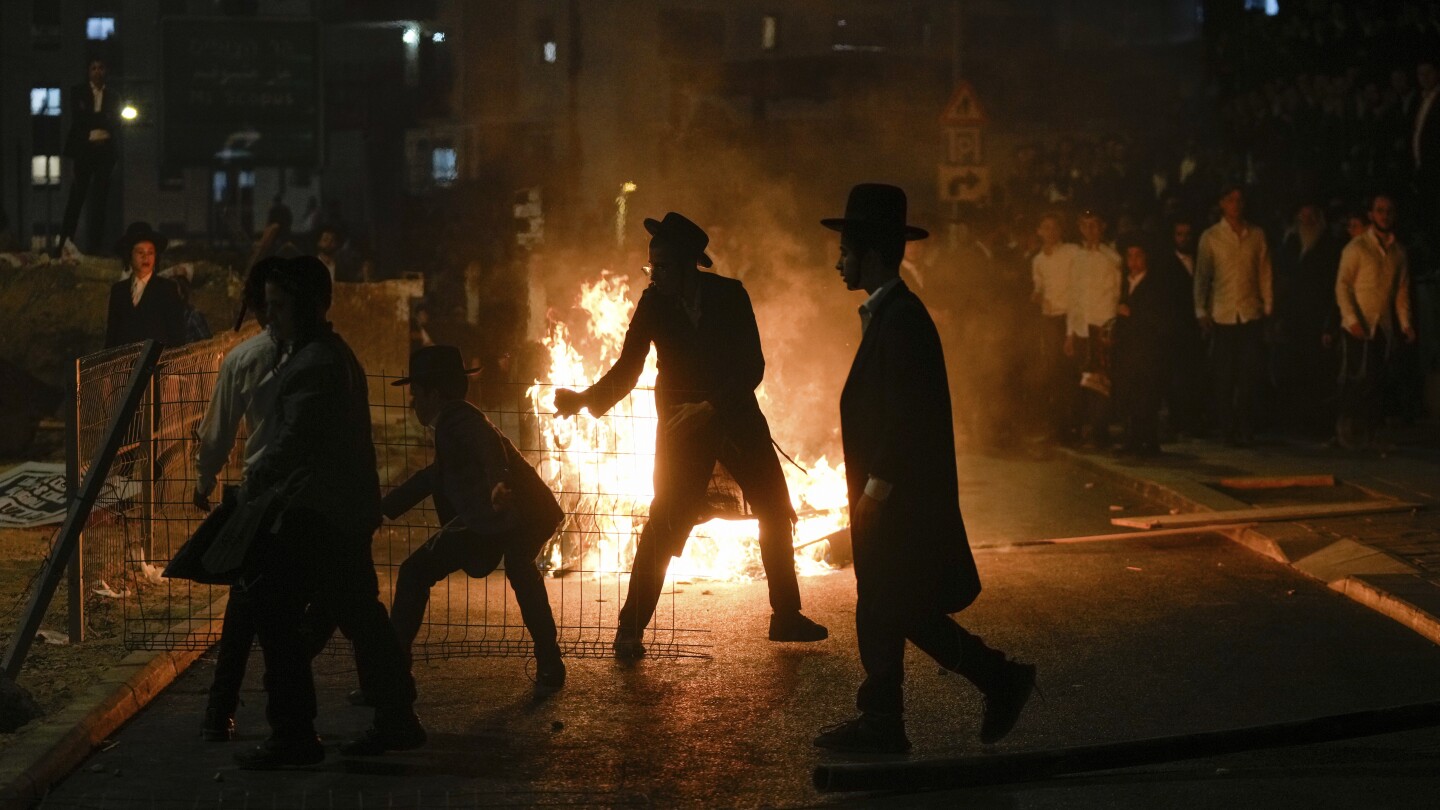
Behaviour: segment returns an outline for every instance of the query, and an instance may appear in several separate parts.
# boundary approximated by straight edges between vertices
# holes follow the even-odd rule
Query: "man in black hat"
[[[384,497],[380,508],[388,518],[396,518],[431,496],[443,527],[400,565],[390,617],[407,654],[420,626],[432,586],[459,569],[478,579],[489,575],[502,562],[533,643],[537,662],[536,695],[550,694],[564,686],[566,674],[544,580],[534,561],[565,516],[552,492],[509,439],[480,410],[465,400],[467,377],[480,369],[465,369],[457,346],[438,345],[421,348],[411,355],[410,375],[391,384],[411,386],[411,406],[420,422],[434,430],[435,460]]]
[[[115,247],[131,275],[111,286],[108,307],[105,347],[109,348],[151,339],[171,347],[183,344],[185,333],[185,307],[179,287],[173,280],[155,275],[158,257],[169,241],[143,221],[131,224]]]
[[[655,498],[638,544],[626,600],[620,614],[614,650],[620,658],[638,658],[645,653],[641,638],[658,602],[670,556],[680,556],[692,527],[707,515],[706,491],[718,461],[733,478],[760,521],[759,542],[773,610],[769,631],[771,641],[811,642],[826,639],[828,631],[802,614],[793,554],[794,511],[766,421],[753,392],[763,378],[764,359],[752,306],[741,282],[698,270],[713,264],[705,252],[709,236],[689,219],[671,211],[661,220],[644,220],[652,239],[649,246],[651,285],[641,297],[628,328],[620,357],[610,371],[586,391],[557,390],[555,400],[558,414],[571,415],[586,406],[593,415],[602,415],[635,387],[653,342],[659,355],[656,400],[659,418],[654,475]]]
[[[260,547],[257,574],[245,586],[254,603],[255,621],[264,656],[270,737],[260,745],[235,757],[243,768],[264,769],[315,764],[326,756],[315,729],[316,702],[311,662],[314,642],[304,631],[303,615],[312,604],[332,617],[353,646],[360,685],[375,707],[374,725],[359,738],[340,747],[346,755],[370,755],[422,746],[427,736],[414,712],[415,688],[407,660],[378,595],[378,582],[371,553],[371,536],[380,523],[380,496],[364,369],[325,317],[331,302],[330,274],[316,258],[301,256],[267,279],[264,289],[270,328],[284,355],[274,406],[279,425],[267,450],[247,467],[242,497],[253,498],[278,485],[291,493],[275,537]]]
[[[848,289],[870,294],[860,309],[862,339],[842,393],[840,410],[857,590],[856,625],[861,663],[867,675],[856,696],[860,717],[827,728],[813,741],[818,747],[855,752],[900,753],[910,749],[903,722],[904,649],[907,638],[945,668],[971,680],[986,697],[980,737],[987,744],[1003,737],[1014,725],[1034,686],[1035,666],[1010,661],[947,616],[968,606],[981,592],[959,505],[951,404],[939,334],[923,303],[898,276],[906,241],[926,238],[927,231],[905,224],[906,198],[901,188],[864,183],[851,190],[844,218],[822,219],[822,225],[841,232],[838,269]]]

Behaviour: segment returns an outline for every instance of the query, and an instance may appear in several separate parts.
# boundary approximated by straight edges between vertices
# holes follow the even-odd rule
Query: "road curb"
[[[1218,533],[1254,552],[1285,565],[1364,606],[1404,626],[1435,644],[1440,644],[1440,589],[1422,575],[1426,572],[1381,550],[1351,538],[1316,540],[1302,536],[1308,531],[1294,522],[1276,522]],[[1190,488],[1171,482],[1158,482],[1116,465],[1074,450],[1062,449],[1077,466],[1123,488],[1180,512],[1216,511],[1215,499],[1208,497],[1204,503],[1185,491]],[[1339,561],[1329,561],[1326,557],[1338,557]]]
[[[228,595],[223,595],[194,616],[171,627],[166,636],[183,639],[174,651],[135,651],[104,672],[80,697],[30,730],[7,751],[5,767],[0,767],[0,808],[25,808],[43,797],[51,786],[69,774],[99,745],[152,700],[203,654],[205,648],[197,646],[201,637],[219,632]]]

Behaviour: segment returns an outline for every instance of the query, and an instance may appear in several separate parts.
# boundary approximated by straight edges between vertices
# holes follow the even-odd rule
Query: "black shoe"
[[[295,740],[281,740],[269,739],[251,749],[234,754],[234,759],[243,770],[270,770],[315,765],[325,760],[325,751],[318,736],[312,736],[308,738]]]
[[[1001,677],[1000,685],[985,693],[984,698],[985,703],[980,735],[981,743],[992,744],[1004,738],[1015,726],[1023,709],[1035,688],[1037,670],[1034,665],[1008,661],[1004,665],[1004,673]]]
[[[828,639],[828,630],[823,626],[811,620],[798,611],[786,614],[772,614],[768,633],[769,640],[779,642],[814,642]]]
[[[346,698],[348,703],[353,706],[366,707],[372,706],[371,702],[362,689],[357,688],[348,692]]]
[[[339,749],[342,754],[348,756],[373,756],[382,754],[388,751],[403,751],[419,748],[426,742],[427,734],[418,719],[412,713],[408,719],[398,722],[372,726],[359,737],[340,745]]]
[[[616,658],[629,661],[637,660],[646,654],[646,649],[641,640],[642,633],[621,629],[616,634],[612,647]]]
[[[862,714],[857,718],[827,727],[812,741],[815,746],[831,750],[855,753],[895,754],[909,752],[911,745],[904,731],[903,719],[900,715],[890,716],[871,714]]]
[[[534,686],[534,697],[544,697],[556,693],[564,687],[566,679],[566,669],[562,661],[557,659],[552,662],[538,664]]]
[[[201,729],[201,737],[203,741],[212,742],[227,742],[233,739],[235,731],[235,725],[232,713],[223,712],[218,709],[211,707],[206,709]]]

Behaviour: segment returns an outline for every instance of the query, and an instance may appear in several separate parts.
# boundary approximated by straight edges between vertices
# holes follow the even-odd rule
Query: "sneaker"
[[[351,706],[365,707],[373,706],[367,695],[362,690],[357,688],[347,693],[346,700]]]
[[[421,747],[427,741],[427,733],[416,716],[412,712],[408,719],[393,723],[379,724],[370,727],[357,738],[340,745],[339,750],[344,756],[375,756],[390,751],[400,751],[411,750]]]
[[[223,712],[216,708],[210,707],[206,709],[201,729],[201,737],[204,742],[227,742],[233,739],[235,731],[235,725],[232,713]]]
[[[251,749],[233,754],[234,758],[241,768],[247,770],[270,770],[308,766],[318,764],[325,759],[325,752],[319,737],[312,734],[309,738],[293,740],[283,740],[269,739]]]
[[[1034,665],[1008,661],[1004,665],[1004,673],[1001,677],[1001,686],[984,693],[984,710],[980,733],[982,743],[989,744],[997,742],[1006,736],[1015,726],[1023,709],[1035,688],[1037,670]]]
[[[641,633],[622,629],[617,631],[612,647],[616,658],[623,660],[636,660],[646,655],[646,649],[641,640]]]
[[[555,661],[538,665],[534,685],[534,694],[537,698],[551,695],[559,691],[564,687],[566,679],[566,669],[562,661],[556,659]]]
[[[768,636],[769,640],[779,642],[814,642],[828,639],[828,628],[811,620],[798,611],[786,614],[772,614]]]
[[[818,747],[830,750],[854,753],[897,754],[909,752],[911,745],[904,731],[903,717],[895,715],[862,714],[857,718],[827,727],[814,739],[813,744]]]

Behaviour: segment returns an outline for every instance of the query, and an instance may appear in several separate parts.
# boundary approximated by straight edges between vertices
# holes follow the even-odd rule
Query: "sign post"
[[[981,203],[988,199],[991,185],[990,170],[985,159],[983,135],[988,120],[972,85],[968,81],[960,80],[939,120],[946,140],[946,160],[938,166],[938,196],[941,203],[949,203],[955,212],[962,203]]]

